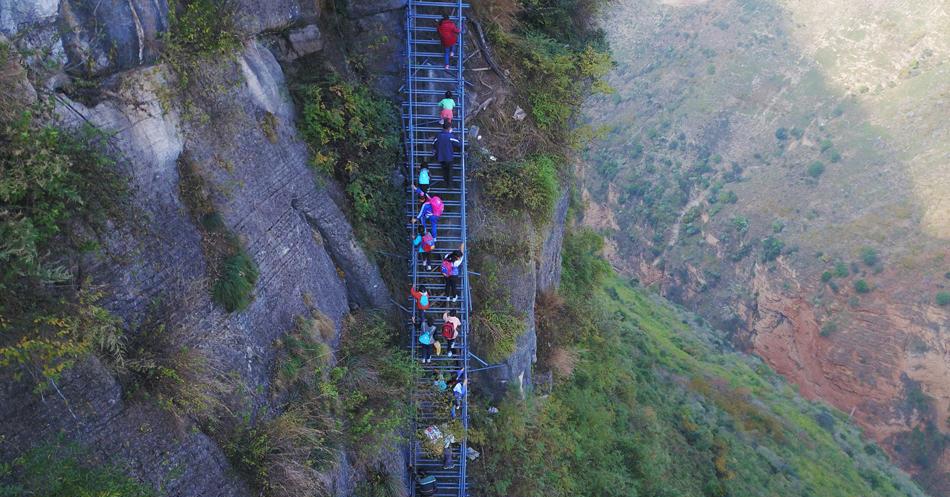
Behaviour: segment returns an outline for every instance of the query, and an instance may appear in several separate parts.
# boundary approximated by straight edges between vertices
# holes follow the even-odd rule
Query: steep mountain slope
[[[674,306],[646,289],[636,288],[599,268],[592,234],[570,233],[564,249],[564,280],[560,296],[549,294],[538,303],[540,365],[555,371],[555,385],[547,395],[510,396],[495,414],[476,418],[485,461],[477,465],[479,495],[555,496],[562,495],[619,496],[785,496],[924,495],[905,473],[895,470],[880,447],[864,439],[847,414],[819,402],[806,401],[792,386],[759,359],[733,349],[726,334],[709,327],[702,318]]]
[[[944,2],[833,2],[752,0],[618,2],[604,19],[617,67],[606,80],[617,92],[589,100],[585,112],[588,121],[599,133],[579,167],[589,208],[583,222],[608,234],[608,260],[622,272],[703,314],[793,382],[810,398],[821,398],[850,414],[938,496],[950,492],[950,456],[945,450],[950,406],[950,357],[948,295],[950,284],[950,224],[948,220],[950,129],[947,124],[950,59],[950,15]]]

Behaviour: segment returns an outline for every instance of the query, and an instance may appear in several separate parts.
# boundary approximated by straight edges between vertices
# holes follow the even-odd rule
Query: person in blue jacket
[[[444,122],[442,130],[433,141],[434,153],[435,160],[439,162],[443,170],[443,174],[448,187],[452,187],[453,179],[452,165],[455,159],[455,149],[461,147],[461,142],[454,136],[451,122]]]

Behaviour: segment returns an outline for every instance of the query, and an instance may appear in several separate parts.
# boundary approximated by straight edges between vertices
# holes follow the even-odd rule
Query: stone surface
[[[35,24],[41,23],[55,16],[57,12],[59,0],[1,0],[0,5],[0,33],[10,36],[18,33],[23,28]]]
[[[100,76],[154,62],[159,56],[159,36],[168,29],[168,0],[62,0],[59,7],[59,26],[64,47],[70,63],[70,72],[91,76]]]
[[[320,2],[316,0],[236,0],[237,8],[235,19],[238,29],[247,35],[255,35],[263,32],[274,31],[297,25],[314,23],[321,15]]]
[[[67,434],[69,440],[88,448],[90,462],[117,465],[134,477],[156,488],[163,488],[165,496],[248,497],[253,495],[240,478],[234,478],[228,462],[218,447],[205,434],[185,429],[166,414],[147,402],[125,403],[121,389],[109,371],[93,358],[66,372],[57,385],[63,397],[50,390],[43,397],[32,392],[33,383],[3,377],[0,385],[0,456],[0,460],[9,461],[35,444],[52,440],[61,434]]]
[[[324,44],[320,30],[316,25],[308,25],[302,28],[292,30],[288,33],[287,38],[294,58],[300,57],[306,55],[322,50]]]
[[[346,0],[347,14],[350,18],[362,18],[403,8],[407,5],[406,0]]]
[[[562,261],[561,254],[568,208],[570,201],[570,191],[562,187],[562,193],[555,207],[551,222],[542,235],[543,239],[539,259],[537,263],[537,288],[540,293],[556,290],[560,282]]]

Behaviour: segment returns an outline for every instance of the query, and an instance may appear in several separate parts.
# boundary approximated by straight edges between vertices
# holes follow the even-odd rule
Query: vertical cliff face
[[[236,24],[245,40],[235,56],[210,61],[188,77],[214,84],[185,95],[180,92],[180,74],[159,63],[163,34],[169,27],[167,2],[33,2],[4,2],[0,7],[0,28],[21,49],[38,49],[25,61],[34,66],[32,86],[23,85],[23,95],[35,88],[52,97],[61,127],[91,124],[109,135],[107,150],[128,178],[133,199],[130,217],[99,236],[103,249],[76,262],[76,271],[104,293],[102,304],[125,322],[133,335],[142,320],[158,318],[183,346],[201,353],[215,369],[241,383],[250,394],[252,411],[268,416],[267,394],[275,352],[275,340],[292,329],[297,316],[326,315],[338,332],[343,317],[354,308],[388,308],[390,295],[374,262],[364,252],[346,218],[338,184],[313,172],[307,147],[298,136],[296,117],[281,60],[287,62],[316,53],[345,66],[340,52],[361,56],[368,70],[379,70],[376,86],[385,91],[395,90],[404,2],[353,2],[342,21],[323,18],[319,2],[236,2]],[[29,382],[4,381],[0,409],[0,453],[6,461],[58,433],[89,448],[99,462],[118,463],[134,475],[171,495],[236,496],[253,494],[212,440],[198,430],[187,429],[154,404],[129,399],[109,369],[91,358],[64,375],[53,395],[36,396]],[[209,262],[202,244],[202,230],[183,191],[200,188],[217,217],[248,254],[260,273],[247,309],[229,313],[212,301]],[[97,90],[66,95],[58,89],[72,87],[73,77],[94,78]],[[355,477],[343,466],[333,486],[340,495],[350,495]],[[338,24],[339,33],[322,34],[325,25]],[[356,34],[345,43],[341,37],[348,29]],[[367,49],[378,36],[388,39]],[[153,316],[158,302],[165,313]]]

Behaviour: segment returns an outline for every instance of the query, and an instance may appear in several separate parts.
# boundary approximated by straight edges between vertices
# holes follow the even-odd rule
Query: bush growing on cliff
[[[0,496],[86,497],[153,497],[157,494],[154,490],[130,477],[118,467],[110,465],[98,465],[91,462],[91,454],[74,444],[67,443],[61,439],[57,439],[52,442],[45,443],[34,448],[17,458],[10,464],[0,464]]]
[[[22,113],[10,121],[0,122],[0,338],[0,366],[14,369],[14,377],[29,376],[42,391],[65,370],[86,354],[97,352],[114,364],[122,361],[124,349],[121,326],[98,302],[101,296],[87,281],[67,283],[74,275],[67,267],[68,255],[94,250],[98,243],[88,235],[105,226],[106,217],[119,220],[127,205],[127,186],[114,168],[114,163],[99,150],[103,136],[89,127],[72,133],[39,124],[32,113]]]
[[[561,159],[545,155],[539,155],[514,163],[502,163],[489,161],[477,170],[475,174],[486,197],[492,204],[492,208],[503,213],[515,214],[523,211],[528,213],[536,223],[541,224],[550,220],[559,192],[558,163]]]
[[[221,216],[215,209],[210,197],[210,189],[202,175],[201,168],[189,154],[183,154],[178,158],[179,190],[183,203],[186,205],[201,236],[201,244],[209,272],[212,299],[229,312],[243,311],[252,301],[254,288],[259,276],[258,268],[252,258],[246,252],[239,237],[227,227]]]
[[[235,52],[240,46],[241,41],[237,34],[234,17],[236,6],[234,0],[182,0],[178,2],[169,2],[169,28],[164,37],[162,60],[169,65],[179,78],[179,85],[184,88],[190,85],[195,72],[201,69],[201,60],[227,56]]]
[[[775,260],[780,256],[785,246],[783,241],[773,236],[769,236],[762,241],[763,253],[762,255],[763,261],[768,262]]]
[[[871,292],[871,286],[864,279],[860,279],[855,281],[853,285],[856,292],[860,294],[865,294]]]
[[[950,292],[946,291],[937,292],[935,299],[937,305],[942,306],[950,306]]]
[[[388,99],[376,95],[365,85],[343,81],[331,73],[330,78],[306,83],[295,90],[295,97],[302,114],[299,129],[310,150],[314,168],[338,180],[343,185],[351,207],[347,212],[359,239],[369,249],[370,255],[376,251],[396,252],[402,243],[401,192],[390,184],[393,169],[399,162],[400,137],[396,109]],[[380,258],[378,262],[385,276],[392,280],[404,274],[404,270],[388,258]]]

